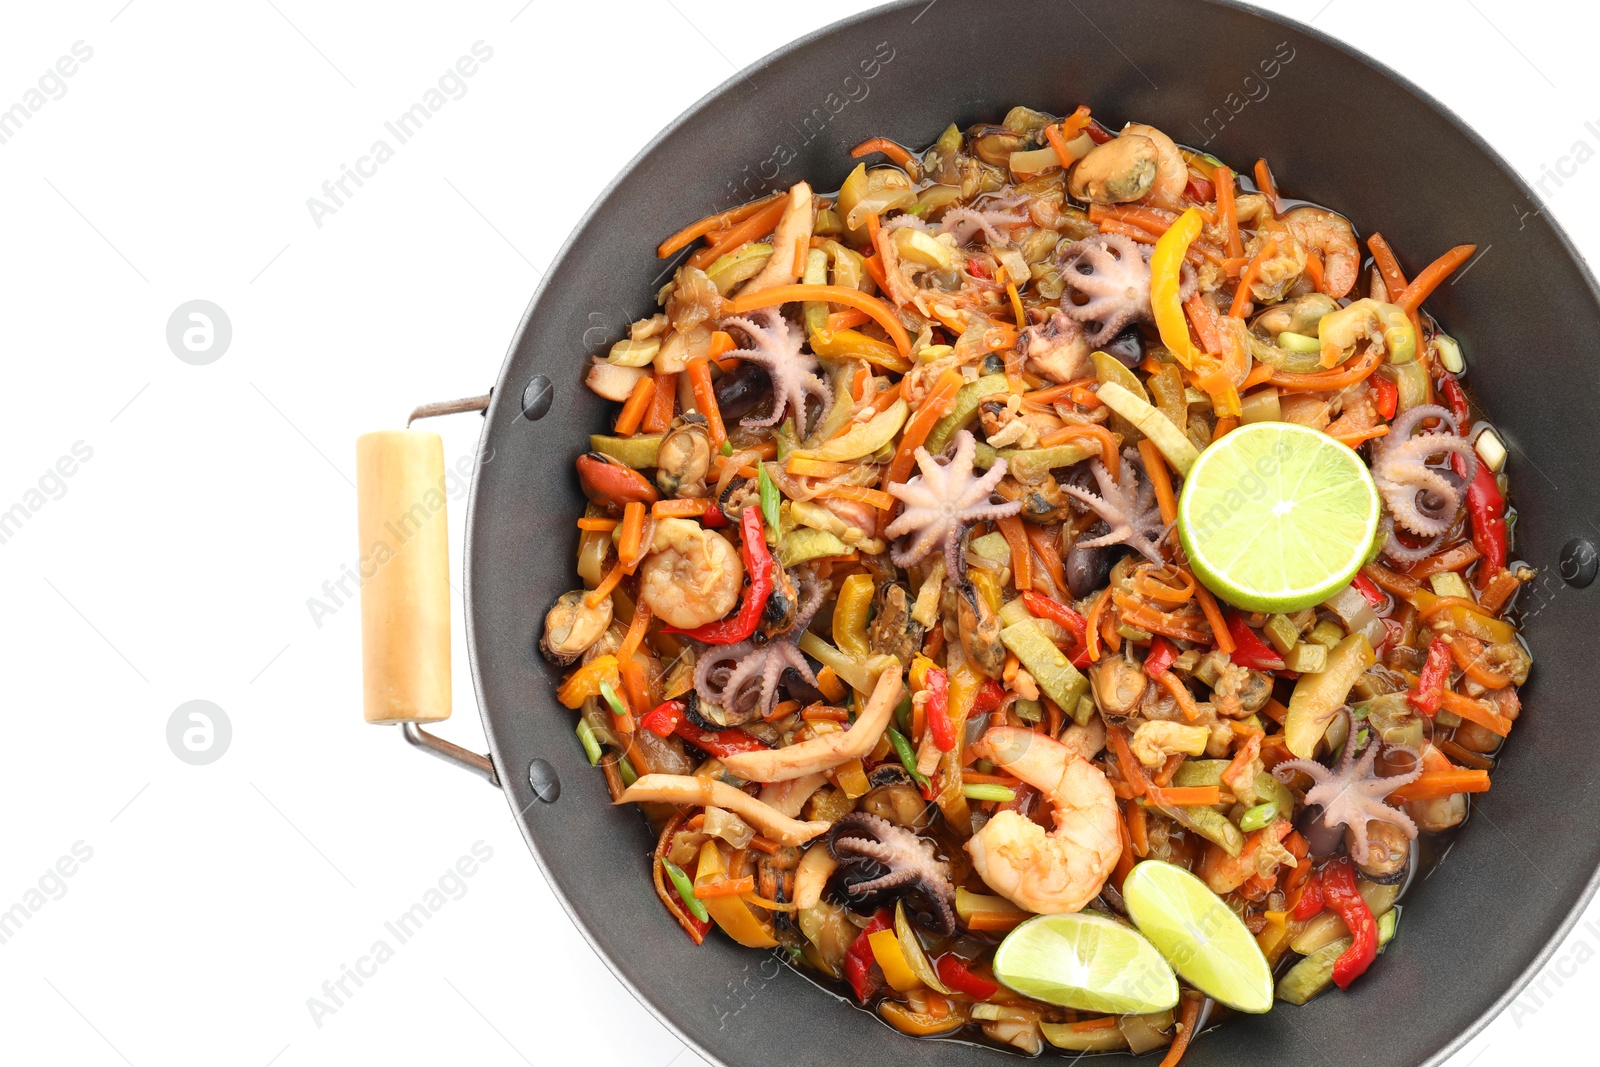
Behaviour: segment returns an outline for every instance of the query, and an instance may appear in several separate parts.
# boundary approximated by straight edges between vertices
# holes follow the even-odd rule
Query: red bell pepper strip
[[[932,668],[927,671],[924,685],[926,722],[937,747],[941,752],[948,752],[954,749],[956,742],[955,734],[948,707],[948,676],[944,669]]]
[[[995,680],[986,680],[976,694],[969,715],[974,716],[989,713],[998,708],[1005,698],[1005,690]]]
[[[1372,580],[1363,573],[1358,572],[1352,580],[1352,584],[1368,603],[1374,607],[1381,607],[1386,602],[1386,596],[1376,585]]]
[[[734,644],[749,638],[755,631],[774,586],[773,568],[777,566],[766,546],[761,510],[756,507],[746,507],[741,519],[741,542],[740,551],[751,586],[735,615],[689,630],[668,626],[663,628],[664,633],[683,634],[707,644],[723,645]]]
[[[1314,876],[1306,882],[1302,895],[1289,916],[1296,921],[1307,921],[1325,908],[1325,900],[1319,876]]]
[[[683,700],[667,700],[650,711],[639,721],[642,726],[658,736],[664,738],[672,735],[684,719],[685,705]]]
[[[709,502],[700,520],[702,525],[709,528],[724,528],[730,525],[728,518],[719,505],[714,502]]]
[[[1396,413],[1398,402],[1398,389],[1396,385],[1381,375],[1373,375],[1368,379],[1374,391],[1374,403],[1378,414],[1385,420],[1392,420]]]
[[[673,731],[679,737],[710,755],[719,758],[732,754],[766,750],[772,746],[739,728],[731,728],[718,731],[705,730],[684,718],[676,724]]]
[[[1227,617],[1227,629],[1236,646],[1230,657],[1232,663],[1246,668],[1265,671],[1281,670],[1285,668],[1285,663],[1275,650],[1258,636],[1239,615],[1230,612]]]
[[[1495,573],[1505,568],[1508,556],[1508,533],[1505,518],[1505,500],[1498,487],[1493,473],[1480,460],[1473,480],[1467,489],[1467,506],[1472,528],[1472,542]],[[1463,461],[1458,457],[1451,457],[1458,474],[1462,473]]]
[[[987,1000],[998,992],[998,985],[973,974],[961,958],[953,954],[947,954],[937,961],[936,968],[940,981],[951,990],[971,996],[977,1000]]]
[[[844,962],[845,975],[860,1002],[865,1003],[872,994],[877,983],[873,982],[870,972],[875,960],[869,940],[871,934],[893,928],[887,910],[880,910],[871,922],[864,928],[848,950]]]
[[[1328,906],[1342,919],[1352,935],[1353,943],[1336,961],[1332,973],[1333,981],[1342,989],[1347,989],[1354,980],[1366,971],[1376,956],[1378,944],[1378,925],[1368,906],[1357,890],[1352,862],[1347,855],[1324,867],[1321,880],[1322,890]]]
[[[1025,591],[1022,595],[1028,611],[1036,617],[1043,618],[1055,623],[1072,634],[1075,640],[1080,643],[1084,640],[1087,628],[1086,619],[1075,610],[1049,597],[1034,591]]]
[[[1444,395],[1447,406],[1457,422],[1457,430],[1465,435],[1470,421],[1470,408],[1464,392],[1458,382],[1451,378],[1442,379],[1440,388]]]
[[[1417,689],[1408,692],[1407,699],[1419,712],[1431,719],[1439,709],[1452,666],[1452,658],[1449,646],[1442,635],[1434,638],[1429,647],[1425,662],[1420,672]]]
[[[1153,637],[1149,650],[1144,660],[1143,669],[1150,678],[1157,679],[1167,672],[1178,654],[1175,644],[1158,635]]]

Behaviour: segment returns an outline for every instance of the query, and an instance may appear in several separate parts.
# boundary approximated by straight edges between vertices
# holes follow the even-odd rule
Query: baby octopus
[[[1152,484],[1140,478],[1137,451],[1124,450],[1119,479],[1113,479],[1100,459],[1090,459],[1089,464],[1100,491],[1099,495],[1068,482],[1061,485],[1062,490],[1100,516],[1110,527],[1109,532],[1091,539],[1077,541],[1078,548],[1094,548],[1126,543],[1153,563],[1164,564],[1159,547],[1169,528],[1162,522]]]
[[[1335,767],[1331,770],[1315,760],[1294,759],[1279,763],[1272,773],[1285,782],[1296,772],[1306,773],[1315,782],[1305,795],[1305,804],[1321,806],[1320,825],[1306,834],[1316,852],[1321,852],[1315,839],[1324,836],[1320,831],[1343,825],[1348,829],[1349,850],[1352,860],[1364,867],[1369,863],[1369,822],[1387,823],[1399,828],[1411,840],[1417,836],[1417,826],[1406,813],[1387,804],[1384,799],[1396,789],[1416,780],[1422,774],[1423,762],[1415,750],[1403,745],[1387,745],[1374,737],[1357,761],[1358,737],[1357,723],[1350,722],[1347,740]],[[1413,770],[1393,776],[1376,776],[1373,768],[1381,751],[1413,757]]]
[[[771,713],[778,699],[780,681],[785,669],[794,669],[813,689],[818,681],[796,643],[824,601],[824,591],[820,585],[807,585],[803,591],[803,597],[792,625],[784,634],[759,646],[750,639],[733,645],[708,647],[697,662],[694,678],[696,696],[702,701],[722,708],[724,724],[735,725]]]
[[[788,413],[792,414],[797,437],[803,439],[808,431],[806,405],[808,397],[817,397],[825,410],[832,400],[832,388],[819,372],[819,362],[813,354],[803,351],[803,334],[774,308],[753,312],[752,317],[731,317],[723,320],[723,325],[736,327],[748,336],[750,346],[726,353],[730,357],[741,358],[764,368],[770,376],[773,398],[772,411],[764,418],[748,417],[741,421],[745,427],[758,428],[776,425]]]
[[[1104,233],[1077,241],[1063,248],[1058,257],[1062,282],[1065,288],[1061,303],[1062,311],[1083,324],[1090,345],[1103,346],[1129,325],[1154,319],[1150,293],[1151,278],[1149,260],[1154,246],[1143,245],[1122,234]],[[1194,293],[1198,282],[1192,266],[1183,264],[1179,295],[1186,299]]]
[[[954,454],[948,461],[930,456],[921,446],[914,452],[921,475],[906,482],[887,485],[888,492],[906,504],[903,512],[885,531],[890,538],[915,535],[907,548],[896,547],[891,555],[896,566],[909,567],[924,558],[936,547],[943,547],[948,574],[959,573],[956,557],[963,530],[971,523],[1009,517],[1021,511],[1022,501],[991,503],[991,496],[1006,474],[1007,462],[999,458],[985,475],[978,477],[972,468],[977,445],[969,430],[956,433]]]
[[[914,921],[938,937],[955,933],[954,888],[948,864],[937,858],[931,843],[879,816],[854,811],[836,822],[826,842],[829,853],[840,864],[834,879],[839,893],[854,911],[870,913],[895,896],[902,896]]]
[[[1449,530],[1461,501],[1461,486],[1470,482],[1476,471],[1476,455],[1470,442],[1459,436],[1457,421],[1447,409],[1434,405],[1421,405],[1408,410],[1393,421],[1390,432],[1376,448],[1371,473],[1396,524],[1422,537],[1437,537]],[[1459,456],[1465,469],[1457,476],[1428,465],[1428,461],[1444,454]],[[1412,435],[1423,420],[1437,418],[1441,424],[1441,432]]]

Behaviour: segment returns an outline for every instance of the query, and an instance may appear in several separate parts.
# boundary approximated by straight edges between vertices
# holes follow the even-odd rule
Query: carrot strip
[[[718,230],[725,230],[748,218],[781,198],[787,198],[787,192],[779,192],[765,198],[716,214],[708,216],[682,229],[658,245],[658,258],[666,258],[701,237]]]
[[[1279,199],[1279,194],[1269,167],[1265,159],[1258,159],[1254,169],[1254,174],[1258,188],[1270,203],[1275,216],[1281,214]]]
[[[1068,589],[1064,571],[1064,564],[1056,543],[1046,528],[1034,523],[1024,523],[1024,530],[1034,551],[1038,554],[1046,572],[1059,593],[1065,593]]]
[[[1219,606],[1213,595],[1203,584],[1196,581],[1195,586],[1196,597],[1211,629],[1218,649],[1223,652],[1229,654],[1236,650],[1236,645],[1228,629]]]
[[[1105,615],[1112,597],[1109,587],[1097,599],[1087,615],[1085,641],[1090,661],[1097,662],[1100,657],[1100,621]]]
[[[1393,302],[1409,314],[1418,310],[1426,298],[1458,267],[1472,257],[1476,250],[1476,244],[1465,244],[1454,247],[1423,269],[1404,291]]]
[[[1210,806],[1220,802],[1220,788],[1216,786],[1172,787],[1158,787],[1147,784],[1147,792],[1153,804],[1175,807],[1192,807]],[[1167,672],[1162,679],[1170,676],[1172,672]]]
[[[1216,310],[1198,292],[1183,303],[1191,323],[1204,351],[1215,354],[1222,352]]]
[[[1040,439],[1040,447],[1048,448],[1084,437],[1093,439],[1099,447],[1101,460],[1114,481],[1120,481],[1120,454],[1118,450],[1116,437],[1102,425],[1094,423],[1072,423],[1050,432]]]
[[[633,617],[623,641],[616,654],[619,662],[631,659],[635,651],[639,648],[648,629],[652,614],[647,604],[641,599],[636,603]],[[641,702],[635,707],[640,707],[645,702]]]
[[[641,542],[644,520],[647,510],[646,505],[639,501],[631,501],[626,504],[618,536],[618,549],[619,559],[625,563],[630,571],[642,555]]]
[[[688,260],[689,265],[702,269],[714,262],[723,255],[754,239],[772,233],[775,229],[787,205],[788,195],[784,194],[768,205],[726,231],[712,244],[694,253]]]
[[[1232,169],[1222,165],[1213,169],[1213,180],[1216,185],[1216,197],[1218,220],[1225,234],[1225,252],[1231,258],[1243,257],[1243,248],[1237,219],[1235,178]]]
[[[1391,792],[1388,799],[1406,802],[1446,797],[1459,793],[1485,792],[1491,787],[1488,771],[1479,769],[1457,769],[1445,771],[1427,771],[1414,781]]]
[[[850,154],[855,160],[874,153],[881,153],[901,168],[908,169],[914,157],[907,149],[883,137],[874,137],[853,148]]]
[[[1186,720],[1193,723],[1198,717],[1199,711],[1193,696],[1174,671],[1169,670],[1163,672],[1157,680],[1173,697]]]
[[[651,513],[654,518],[674,518],[695,519],[704,515],[709,505],[707,500],[696,498],[670,498],[658,500],[652,505]]]
[[[1266,260],[1276,253],[1278,245],[1276,239],[1269,238],[1254,257],[1249,262],[1242,271],[1229,313],[1232,318],[1244,318],[1246,305],[1251,303],[1250,287],[1257,279]]]
[[[1408,575],[1418,579],[1449,571],[1460,571],[1480,558],[1481,552],[1469,541],[1464,541],[1453,547],[1435,554],[1408,569]]]
[[[831,332],[847,329],[851,329],[864,324],[870,320],[870,316],[859,310],[852,308],[845,311],[830,313],[826,321],[826,329]]]
[[[1158,1067],[1177,1067],[1193,1037],[1198,1024],[1202,1001],[1197,995],[1183,998],[1178,1029],[1173,1041]]]
[[[731,335],[725,331],[718,330],[712,333],[708,357],[714,361],[729,352],[734,351],[737,347]]]
[[[992,932],[1009,931],[1030,917],[1029,913],[1019,912],[974,912],[968,917],[966,925],[969,930],[980,932]]]
[[[677,387],[675,373],[663,373],[658,371],[655,376],[655,384],[654,397],[643,418],[640,428],[649,433],[663,433],[669,429],[675,412]]]
[[[1322,255],[1319,251],[1313,249],[1308,252],[1305,273],[1310,279],[1316,292],[1324,292],[1326,287],[1325,274],[1325,268]]]
[[[587,531],[610,532],[618,526],[618,520],[614,519],[597,517],[582,517],[577,520],[578,529]]]
[[[631,436],[637,431],[647,409],[651,404],[657,387],[655,379],[649,375],[639,379],[619,413],[615,426],[615,432],[621,436]]]
[[[1369,377],[1383,359],[1383,352],[1375,346],[1354,361],[1327,371],[1308,373],[1274,371],[1270,380],[1273,385],[1295,392],[1326,391],[1345,388]]]
[[[1386,436],[1390,429],[1388,425],[1380,425],[1364,431],[1338,435],[1332,435],[1337,440],[1349,447],[1354,448],[1364,442]]]
[[[714,448],[720,449],[726,438],[726,432],[716,399],[709,369],[710,361],[706,356],[692,360],[688,365],[687,371],[697,409],[707,420],[709,433]]]
[[[751,295],[741,295],[730,303],[729,314],[742,315],[751,311],[797,301],[825,301],[844,305],[865,312],[881,325],[902,356],[910,356],[911,341],[904,328],[887,305],[880,300],[856,289],[832,285],[793,284],[776,286]]]
[[[713,899],[731,896],[736,896],[755,891],[755,880],[753,876],[746,876],[741,878],[725,879],[693,887],[693,896],[697,899]]]
[[[831,478],[846,474],[853,470],[856,465],[837,462],[812,459],[792,454],[787,460],[785,469],[790,475],[823,478]]]
[[[1148,822],[1144,808],[1137,803],[1129,802],[1124,805],[1124,812],[1130,835],[1131,844],[1135,855],[1141,859],[1149,855]]]
[[[1241,391],[1247,390],[1270,381],[1275,369],[1270,364],[1262,363],[1257,363],[1251,369],[1237,388]]]
[[[1169,524],[1176,521],[1177,509],[1176,498],[1168,469],[1158,448],[1152,440],[1146,438],[1139,441],[1138,450],[1143,461],[1147,476],[1152,485],[1163,523]]]
[[[596,588],[588,593],[585,598],[585,605],[590,608],[595,608],[605,601],[620,582],[625,573],[622,561],[619,559],[610,572],[608,572]]]
[[[1073,1030],[1079,1032],[1090,1032],[1103,1029],[1108,1029],[1117,1025],[1116,1017],[1106,1016],[1098,1018],[1071,1023],[1070,1025]]]
[[[925,442],[935,423],[946,414],[965,381],[958,371],[951,369],[943,373],[923,400],[921,405],[904,427],[899,445],[882,483],[888,485],[903,482],[910,476],[915,462],[914,451]]]
[[[1107,736],[1123,778],[1132,789],[1135,796],[1147,793],[1148,785],[1142,770],[1129,745],[1125,727],[1116,726],[1107,729]]]
[[[996,520],[996,525],[1004,537],[1010,549],[1014,587],[1019,591],[1032,590],[1031,563],[1031,549],[1023,528],[1023,520],[1015,514]]]
[[[1375,232],[1369,237],[1367,244],[1375,263],[1387,289],[1391,302],[1408,287],[1408,282],[1392,249],[1380,233]]]
[[[1448,646],[1452,659],[1470,680],[1490,690],[1504,688],[1512,684],[1512,679],[1508,676],[1485,667],[1481,661],[1481,642],[1466,635],[1456,635]]]
[[[1490,708],[1486,703],[1466,697],[1446,688],[1442,695],[1442,707],[1462,718],[1477,724],[1501,737],[1509,736],[1512,723]]]

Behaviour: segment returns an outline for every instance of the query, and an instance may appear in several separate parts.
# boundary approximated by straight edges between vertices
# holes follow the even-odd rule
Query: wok
[[[1347,213],[1365,233],[1380,229],[1413,271],[1453,244],[1474,241],[1484,252],[1428,305],[1465,349],[1472,383],[1506,437],[1517,508],[1516,552],[1542,572],[1522,603],[1536,664],[1521,719],[1488,792],[1435,875],[1410,890],[1398,939],[1352,991],[1234,1021],[1194,1042],[1186,1067],[1314,1062],[1408,1065],[1439,1062],[1501,1010],[1547,957],[1596,887],[1600,791],[1571,791],[1552,803],[1547,772],[1599,747],[1600,660],[1584,636],[1595,617],[1595,591],[1560,582],[1564,545],[1571,574],[1600,502],[1587,458],[1600,453],[1600,377],[1589,354],[1600,327],[1594,283],[1567,239],[1508,165],[1453,115],[1395,73],[1311,29],[1218,0],[906,1],[853,18],[788,45],[720,87],[662,132],[615,180],[566,243],[525,312],[491,397],[470,504],[465,567],[470,657],[493,764],[477,768],[500,784],[535,856],[568,912],[623,984],[711,1063],[835,1064],[843,1049],[856,1062],[1003,1063],[1004,1052],[948,1041],[913,1042],[770,957],[715,935],[696,948],[659,904],[650,881],[651,834],[636,809],[615,807],[573,735],[574,716],[553,699],[559,676],[535,651],[544,610],[573,584],[574,518],[583,505],[571,462],[610,409],[580,384],[587,355],[602,352],[632,320],[653,312],[651,297],[677,261],[658,262],[654,245],[681,224],[806,178],[818,189],[836,188],[850,168],[848,148],[875,134],[920,147],[951,123],[996,122],[1018,102],[1061,114],[1086,101],[1109,126],[1140,119],[1240,166],[1266,155],[1285,192]],[[995,26],[1029,26],[990,50]]]

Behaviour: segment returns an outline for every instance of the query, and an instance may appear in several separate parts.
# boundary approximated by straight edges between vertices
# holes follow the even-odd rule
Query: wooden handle
[[[359,506],[364,703],[365,721],[380,724],[436,722],[451,715],[451,666],[447,523],[442,440],[436,433],[402,430],[368,433],[357,440],[357,483]]]

